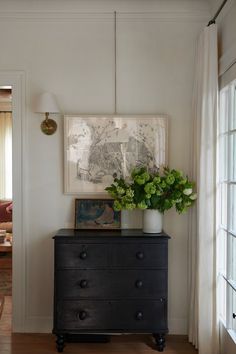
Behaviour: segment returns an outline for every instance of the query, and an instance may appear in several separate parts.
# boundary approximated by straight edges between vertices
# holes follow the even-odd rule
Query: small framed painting
[[[115,229],[121,229],[121,211],[114,211],[114,200],[110,199],[75,199],[75,229],[95,229],[99,230],[104,229],[110,230]]]

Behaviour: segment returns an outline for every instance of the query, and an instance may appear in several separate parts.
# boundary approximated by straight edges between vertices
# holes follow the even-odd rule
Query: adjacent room
[[[0,354],[103,353],[149,354],[159,352],[170,354],[236,354],[236,95],[236,0],[0,0],[0,319]]]
[[[12,194],[12,95],[11,86],[0,87],[0,163],[1,167],[0,172],[0,245],[0,311],[1,320],[0,325],[1,330],[11,330],[11,313],[9,313],[9,308],[11,308],[12,282],[12,211],[13,207]],[[3,316],[2,312],[4,307],[5,311]]]

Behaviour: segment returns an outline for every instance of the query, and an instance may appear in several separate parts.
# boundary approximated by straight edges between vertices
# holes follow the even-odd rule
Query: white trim
[[[222,76],[231,66],[236,64],[236,43],[234,43],[227,51],[225,54],[223,54],[219,60],[219,76]]]
[[[25,139],[23,138],[25,127],[25,73],[21,71],[0,71],[0,85],[8,85],[12,86],[12,103],[13,125],[13,144],[12,148],[13,154],[13,199],[14,203],[13,222],[13,332],[23,331],[25,319],[25,291],[26,293],[25,278],[25,242],[24,238],[25,232],[25,227],[26,223],[24,219],[25,203],[24,195],[25,195],[25,169],[24,163]]]
[[[26,333],[50,333],[52,332],[53,324],[53,319],[54,318],[45,316],[46,317],[36,316],[28,316],[26,319],[25,323],[24,330]]]
[[[223,75],[226,71],[230,69],[231,66],[235,63],[236,63],[236,45],[235,43],[220,57],[219,62],[219,77]],[[229,12],[231,9],[234,4],[235,6],[235,0],[228,0],[228,1],[222,10],[217,19],[216,22],[219,23],[219,28],[221,25],[221,23],[225,17]],[[220,5],[218,4],[214,5],[217,7]]]
[[[236,344],[236,339],[235,335],[233,331],[229,330],[228,331],[225,325],[221,319],[220,321],[220,325],[221,341],[220,345],[221,353],[222,354],[235,354]]]
[[[37,22],[78,21],[86,21],[90,20],[97,21],[114,21],[114,12],[6,12],[2,11],[0,14],[0,21],[20,21]],[[117,11],[117,21],[154,21],[177,22],[175,21],[184,22],[203,22],[207,23],[209,19],[209,12],[205,10],[200,10],[160,11],[162,10],[150,12],[146,11],[136,12],[122,12]]]

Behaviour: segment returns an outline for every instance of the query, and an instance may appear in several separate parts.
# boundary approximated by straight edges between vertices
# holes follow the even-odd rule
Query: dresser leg
[[[58,353],[59,352],[63,352],[63,351],[65,344],[65,336],[61,334],[59,334],[55,336],[57,336],[56,344],[57,348]]]
[[[157,351],[161,352],[164,351],[165,345],[165,336],[164,334],[154,333],[153,336],[155,340],[157,349]]]

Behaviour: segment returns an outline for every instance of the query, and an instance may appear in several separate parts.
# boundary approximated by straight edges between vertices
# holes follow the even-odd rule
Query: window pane
[[[229,137],[230,141],[230,167],[229,165],[230,172],[229,170],[230,179],[234,181],[236,180],[236,134],[235,132],[229,135],[231,136]],[[227,160],[227,156],[226,154],[226,158]]]
[[[236,129],[236,90],[235,85],[236,84],[232,85],[230,91],[231,95],[230,100],[231,101],[230,108],[230,129]]]
[[[225,228],[227,228],[227,185],[226,183],[222,183],[220,186],[220,221],[221,225]]]
[[[230,276],[232,280],[236,283],[236,238],[231,235],[230,236],[230,244],[231,248],[230,253],[230,259],[231,261],[229,262],[230,272]]]
[[[224,278],[222,277],[220,277],[219,280],[219,313],[221,318],[226,322],[226,286],[227,288],[226,284],[227,284]]]
[[[236,185],[230,185],[230,204],[229,213],[230,229],[232,232],[236,234]]]
[[[228,175],[227,177],[228,171],[228,135],[223,135],[219,137],[219,159],[218,163],[219,175],[219,181],[224,181],[228,179]]]
[[[218,256],[217,255],[218,262],[218,268],[220,273],[226,276],[227,262],[226,264],[227,248],[227,232],[221,229],[218,234],[218,248],[217,246],[218,252],[217,250]]]
[[[227,90],[222,91],[220,97],[220,117],[219,128],[219,132],[220,134],[226,132],[228,129],[228,95],[229,89],[225,89]]]
[[[233,295],[232,293],[233,299],[233,305],[232,318],[233,316],[233,312],[236,316],[236,293],[233,289]],[[236,331],[236,318],[233,318],[232,323],[233,324],[232,327],[233,330]]]

